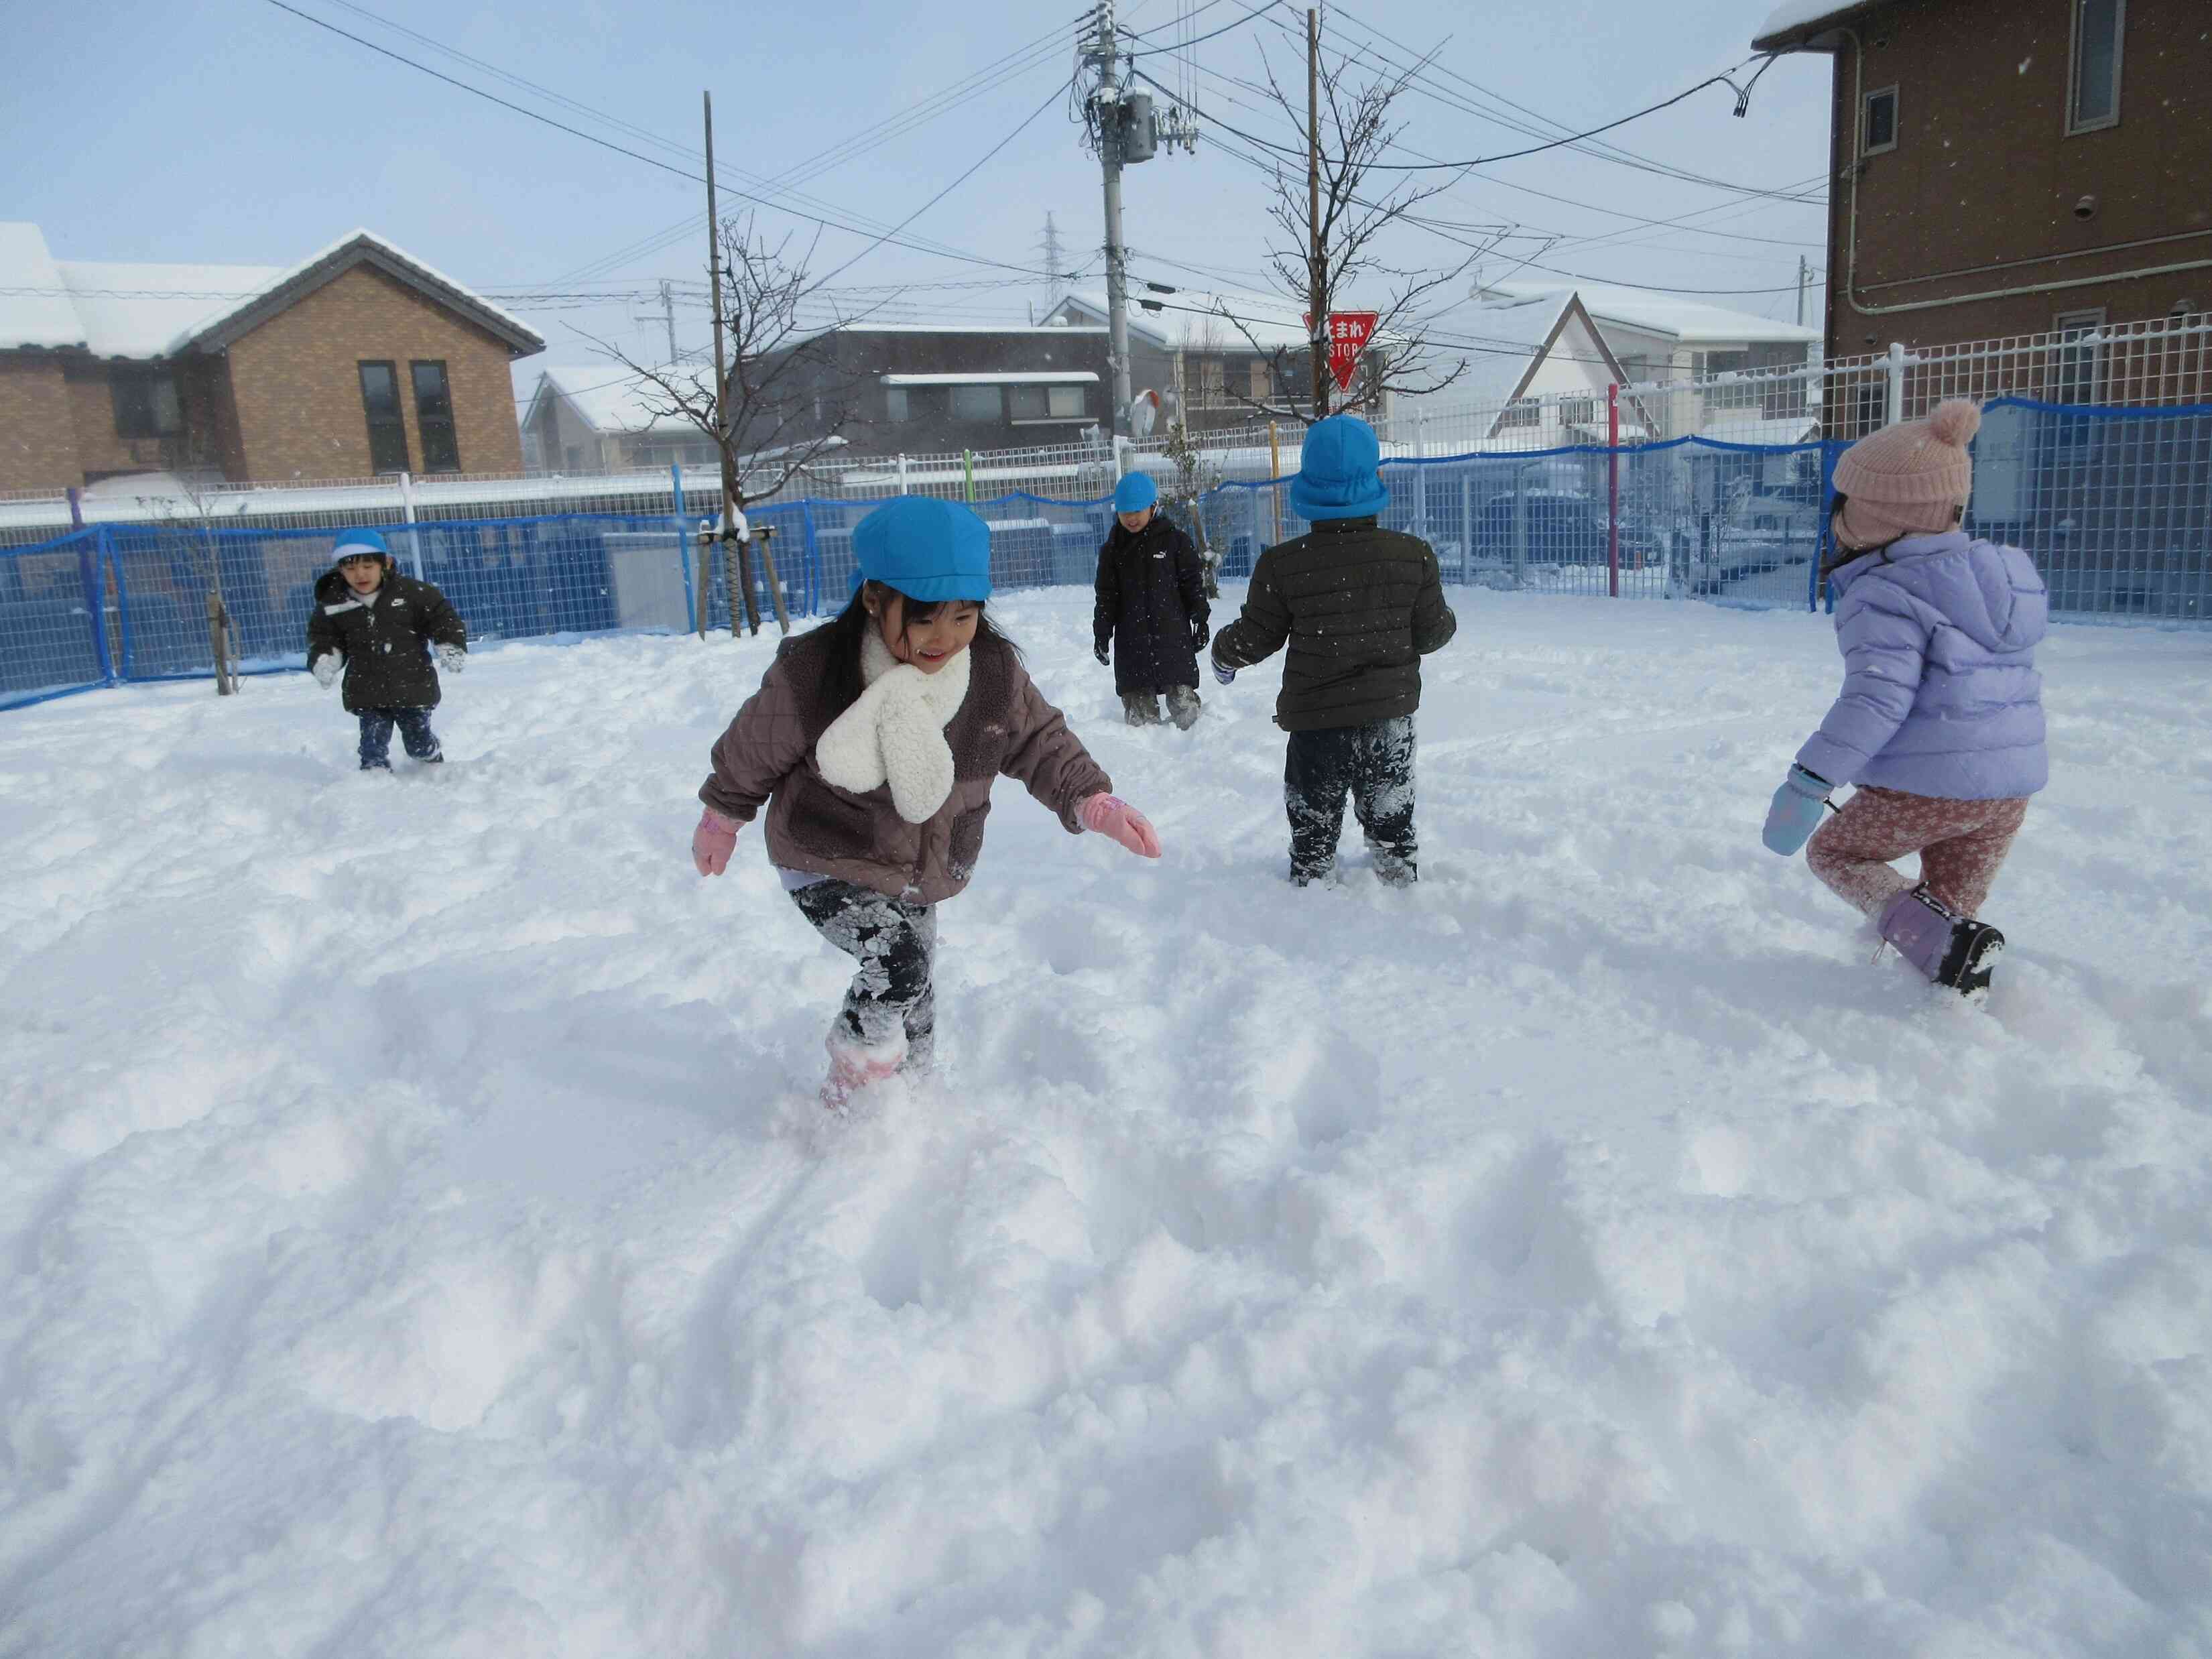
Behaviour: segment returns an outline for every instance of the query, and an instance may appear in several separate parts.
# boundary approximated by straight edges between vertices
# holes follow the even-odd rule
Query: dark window
[[[164,372],[119,371],[112,374],[110,381],[117,436],[124,438],[153,438],[177,434],[182,428],[180,404],[173,378]]]
[[[1014,421],[1041,421],[1048,418],[1047,388],[1042,386],[1016,386],[1008,389],[1009,414]]]
[[[1895,149],[1898,142],[1898,88],[1891,87],[1866,94],[1863,101],[1861,152],[1863,155]]]
[[[404,471],[409,468],[409,459],[394,364],[389,362],[361,362],[358,366],[368,433],[372,471],[378,473]]]
[[[1706,410],[1745,409],[1758,406],[1760,391],[1755,383],[1738,382],[1730,384],[1706,386],[1703,391]],[[1746,374],[1753,368],[1752,355],[1748,349],[1739,350],[1711,350],[1697,355],[1698,372],[1705,376]]]
[[[1011,417],[1017,422],[1081,419],[1085,416],[1085,389],[1079,386],[1016,386],[1007,389]]]
[[[1004,418],[1000,388],[995,385],[956,385],[951,387],[951,412],[952,419],[958,422],[999,422]]]
[[[885,390],[885,416],[888,421],[896,422],[908,421],[910,417],[909,395],[907,387],[892,386]]]
[[[1048,409],[1050,417],[1057,419],[1079,419],[1087,416],[1085,389],[1081,385],[1048,387]]]
[[[1516,428],[1541,426],[1543,418],[1541,405],[1534,398],[1522,398],[1511,401],[1498,417],[1498,425],[1500,428]]]
[[[441,361],[416,361],[410,366],[425,472],[458,472],[460,464],[446,364]]]
[[[2093,131],[2118,124],[2123,36],[2124,22],[2124,0],[2075,0],[2073,58],[2068,125],[2069,132]]]

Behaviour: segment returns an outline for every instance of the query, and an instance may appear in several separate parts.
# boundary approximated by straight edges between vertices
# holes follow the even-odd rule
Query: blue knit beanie
[[[334,562],[348,557],[372,554],[388,562],[392,557],[381,532],[368,528],[353,528],[340,532],[336,539],[333,555]]]
[[[1336,415],[1315,422],[1304,434],[1299,471],[1289,483],[1288,496],[1292,511],[1311,521],[1380,515],[1388,507],[1391,496],[1379,477],[1380,445],[1372,427],[1355,416]]]
[[[852,533],[857,564],[854,586],[866,580],[883,583],[913,600],[933,603],[959,599],[983,602],[991,593],[989,526],[982,518],[963,504],[931,497],[902,495],[885,501],[862,518]]]
[[[1121,479],[1115,490],[1114,505],[1116,513],[1133,513],[1153,507],[1159,497],[1155,482],[1148,474],[1139,471],[1130,472]]]

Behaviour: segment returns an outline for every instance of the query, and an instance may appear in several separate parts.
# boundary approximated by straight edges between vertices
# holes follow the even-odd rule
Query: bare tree
[[[733,477],[735,504],[740,508],[775,495],[823,451],[842,443],[843,429],[859,419],[866,374],[844,364],[832,335],[800,322],[800,307],[816,296],[809,270],[816,245],[794,254],[791,236],[770,244],[749,214],[725,219],[718,228],[724,327],[728,353],[726,385],[718,390],[712,363],[643,363],[617,346],[587,335],[601,351],[635,376],[641,410],[652,419],[681,418],[717,443]]]
[[[1168,481],[1165,502],[1171,516],[1186,525],[1195,545],[1201,564],[1204,592],[1209,599],[1218,597],[1218,551],[1211,546],[1203,509],[1203,496],[1220,483],[1220,469],[1207,460],[1192,438],[1185,415],[1180,413],[1166,431],[1164,448],[1175,470]]]
[[[153,519],[175,527],[191,551],[188,562],[202,581],[216,688],[219,696],[231,696],[241,689],[239,667],[238,629],[223,593],[218,522],[224,498],[217,492],[224,479],[220,444],[209,412],[194,403],[186,404],[177,438],[164,444],[174,490],[134,496],[139,507]],[[234,514],[243,501],[233,505]]]
[[[1424,394],[1444,389],[1466,373],[1468,360],[1441,350],[1427,337],[1427,311],[1431,301],[1458,298],[1462,276],[1511,232],[1498,226],[1449,266],[1418,268],[1395,264],[1387,255],[1393,228],[1405,224],[1422,204],[1449,189],[1457,174],[1438,183],[1401,182],[1378,189],[1377,167],[1404,128],[1391,118],[1390,108],[1424,69],[1427,59],[1359,82],[1354,58],[1331,62],[1316,53],[1311,97],[1293,100],[1267,64],[1267,92],[1294,127],[1307,131],[1310,109],[1318,130],[1317,180],[1291,173],[1288,155],[1278,154],[1270,216],[1281,238],[1270,245],[1268,264],[1281,291],[1310,316],[1306,349],[1263,346],[1251,323],[1224,305],[1217,307],[1269,368],[1267,396],[1230,395],[1261,416],[1310,422],[1329,413],[1332,400],[1351,408],[1375,408],[1386,393]],[[1370,350],[1350,393],[1333,400],[1323,331],[1339,299],[1357,294],[1370,300],[1379,314]]]

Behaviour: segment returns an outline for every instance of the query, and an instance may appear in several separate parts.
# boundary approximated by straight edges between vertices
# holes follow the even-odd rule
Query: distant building
[[[1475,327],[1497,307],[1533,301],[1540,307],[1574,299],[1594,326],[1627,385],[1642,385],[1808,367],[1820,362],[1820,330],[1661,293],[1578,281],[1570,283],[1508,281],[1480,288]],[[1669,394],[1663,411],[1649,393],[1637,400],[1669,437],[1722,431],[1739,442],[1795,442],[1818,422],[1818,391],[1807,379],[1765,379],[1704,386],[1698,392]]]
[[[851,324],[819,331],[789,347],[810,359],[778,394],[787,400],[788,421],[772,421],[787,445],[813,435],[841,403],[853,412],[842,428],[848,455],[916,454],[1076,443],[1091,428],[1107,426],[1110,389],[1105,329],[1066,325],[977,325],[948,322],[935,324]]]
[[[1179,407],[1194,433],[1248,426],[1269,419],[1267,409],[1305,405],[1310,396],[1309,338],[1302,308],[1277,296],[1182,290],[1131,290],[1127,312],[1131,391],[1136,400],[1152,393],[1154,408],[1170,415]],[[1355,406],[1370,418],[1388,418],[1392,394],[1370,391],[1388,368],[1394,342],[1386,337],[1370,341],[1362,355],[1363,376],[1338,406]],[[1066,298],[1048,319],[1104,331],[1108,299],[1103,293],[1082,293]]]
[[[2212,308],[2212,58],[2207,56],[2208,0],[1790,0],[1777,9],[1752,43],[1760,52],[1812,51],[1833,54],[1826,344],[1830,357],[1878,351],[1894,341],[1913,347],[2092,329]],[[2094,353],[2086,352],[2042,394],[2058,401],[2096,401]]]
[[[133,473],[179,471],[244,483],[363,477],[384,472],[519,471],[522,458],[508,364],[544,349],[542,338],[514,318],[382,239],[359,230],[290,268],[56,261],[36,224],[0,223],[0,489],[63,489]]]
[[[529,471],[578,474],[683,465],[686,469],[720,467],[715,441],[686,417],[665,413],[665,399],[657,399],[634,371],[604,362],[592,365],[546,367],[539,371],[521,422],[524,465]]]

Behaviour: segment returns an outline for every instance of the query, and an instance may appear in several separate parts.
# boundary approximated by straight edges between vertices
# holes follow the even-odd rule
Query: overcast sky
[[[580,329],[665,356],[655,279],[699,280],[702,189],[690,179],[542,125],[304,20],[313,16],[468,83],[688,172],[696,171],[701,90],[714,89],[726,210],[746,190],[848,226],[888,229],[1006,140],[1004,147],[901,234],[970,255],[969,263],[885,244],[858,260],[835,284],[992,284],[910,289],[884,315],[1018,321],[1048,298],[1040,252],[1047,213],[1095,289],[1103,234],[1099,173],[1066,109],[1079,17],[1074,0],[977,0],[954,9],[872,0],[619,5],[592,0],[0,0],[11,61],[0,122],[0,216],[39,222],[57,258],[287,264],[363,225],[477,289],[563,295],[636,289],[641,297],[512,302],[550,343],[545,362],[594,362]],[[1741,63],[1773,0],[1369,0],[1328,14],[1328,48],[1434,52],[1433,79],[1450,100],[1413,91],[1401,100],[1406,161],[1489,155],[1537,142],[1477,110],[1507,100],[1576,131],[1617,118]],[[1800,254],[1820,265],[1824,218],[1816,204],[1771,200],[1562,150],[1488,166],[1424,210],[1457,224],[1510,228],[1486,274],[1505,276],[1521,258],[1594,278],[1744,293],[1712,301],[1788,319]],[[1819,191],[1826,158],[1827,58],[1780,59],[1760,80],[1746,119],[1719,86],[1605,136],[1636,156],[1759,191]],[[1135,277],[1263,289],[1268,185],[1203,121],[1196,156],[1167,155],[1127,172],[1124,209]],[[1195,101],[1208,117],[1285,144],[1298,135],[1245,88],[1267,64],[1303,88],[1303,9],[1283,7],[1196,47]],[[1224,27],[1258,0],[1124,0],[1118,13],[1146,50],[1172,44],[1183,12],[1194,34]],[[1409,231],[1395,250],[1409,264],[1454,264],[1465,252],[1440,234]],[[844,159],[816,160],[920,105],[908,129]],[[813,260],[823,273],[862,251],[866,237],[825,231]],[[705,307],[685,300],[676,314],[681,347],[704,343]],[[1179,56],[1164,52],[1141,66],[1172,88],[1184,77]],[[773,209],[763,222],[809,240],[816,227]],[[986,70],[976,89],[933,114],[939,94]],[[1683,216],[1700,231],[1638,223]]]

